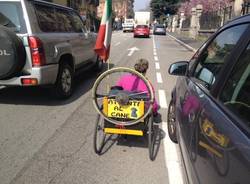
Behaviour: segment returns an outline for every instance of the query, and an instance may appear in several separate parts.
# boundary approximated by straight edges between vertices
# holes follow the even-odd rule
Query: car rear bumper
[[[134,33],[134,36],[138,37],[142,36],[140,37],[144,37],[147,36],[148,38],[149,34],[150,33]]]
[[[153,32],[154,35],[166,35],[166,32]]]
[[[53,65],[48,65],[40,67],[36,67],[32,68],[30,74],[28,75],[23,75],[18,77],[14,77],[10,79],[2,80],[0,80],[0,86],[24,86],[21,81],[23,79],[35,79],[37,80],[37,84],[35,85],[45,85],[54,84],[56,81],[57,76],[58,72],[59,66],[58,64],[51,64]]]
[[[123,31],[133,31],[135,29],[132,27],[125,27],[124,26]]]

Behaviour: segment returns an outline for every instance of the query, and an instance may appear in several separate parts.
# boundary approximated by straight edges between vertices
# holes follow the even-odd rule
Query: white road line
[[[157,56],[154,56],[154,60],[156,61],[160,61],[159,60]]]
[[[120,42],[119,42],[114,45],[117,46],[121,44]]]
[[[155,67],[158,71],[160,69],[160,65],[159,62],[157,62],[155,63]]]
[[[156,49],[155,40],[154,34],[153,36],[153,48]]]
[[[160,107],[163,108],[168,108],[167,103],[165,92],[164,90],[158,90],[159,95],[159,99]]]
[[[154,52],[154,56],[157,56],[157,54],[155,50]]]
[[[160,72],[157,72],[156,75],[157,81],[158,83],[162,83],[163,82],[162,77]]]
[[[185,43],[171,35],[167,33],[167,35],[179,43],[183,46],[194,52],[198,51],[189,45]]]
[[[180,159],[178,158],[178,154],[176,146],[174,143],[172,143],[168,136],[165,136],[164,141],[163,139],[165,158],[166,165],[168,172],[168,174],[169,184],[184,184],[182,172]],[[162,122],[162,128],[164,132],[168,132],[167,128],[167,124],[166,122]]]

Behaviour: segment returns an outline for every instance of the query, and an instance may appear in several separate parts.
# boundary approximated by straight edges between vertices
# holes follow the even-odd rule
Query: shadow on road
[[[27,105],[36,105],[53,106],[57,106],[69,104],[77,100],[78,99],[90,90],[91,90],[94,83],[97,78],[100,74],[92,71],[87,71],[89,72],[84,72],[75,77],[74,86],[74,92],[72,96],[68,99],[64,100],[56,99],[56,98],[52,93],[50,88],[36,87],[9,87],[2,89],[0,89],[0,104],[6,104]],[[103,71],[107,70],[107,66],[105,63]],[[114,67],[114,65],[110,63],[110,68]]]
[[[105,141],[104,146],[100,155],[102,155],[108,152],[113,146],[132,147],[147,148],[148,150],[148,142],[147,135],[146,135],[142,137],[125,135],[109,135]],[[161,142],[165,137],[165,133],[159,126],[159,124],[155,124],[154,126],[155,134],[153,141],[153,156],[152,160],[156,160],[154,159],[156,158],[160,148]]]

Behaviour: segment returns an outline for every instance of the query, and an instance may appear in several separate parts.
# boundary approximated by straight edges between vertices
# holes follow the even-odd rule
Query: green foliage
[[[159,17],[164,16],[168,14],[172,15],[176,13],[178,10],[179,6],[179,2],[183,1],[181,0],[151,0],[150,5],[152,12],[153,12],[154,18],[161,18]]]

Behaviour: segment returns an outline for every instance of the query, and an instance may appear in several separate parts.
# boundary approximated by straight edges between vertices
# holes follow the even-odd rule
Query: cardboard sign
[[[106,115],[109,117],[114,118],[131,119],[138,119],[144,115],[144,101],[130,100],[128,104],[129,105],[122,106],[114,99],[107,99],[106,104],[107,102],[107,110]]]

